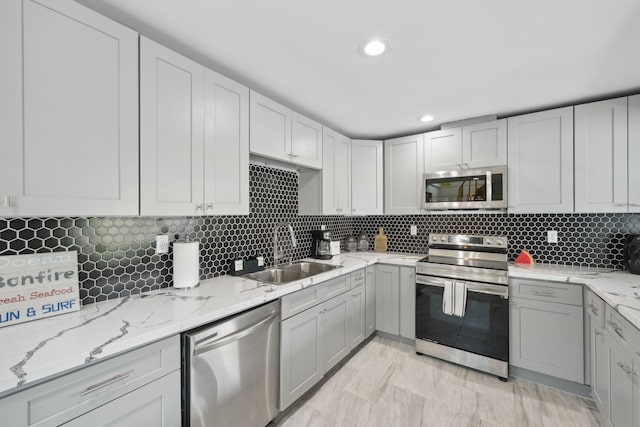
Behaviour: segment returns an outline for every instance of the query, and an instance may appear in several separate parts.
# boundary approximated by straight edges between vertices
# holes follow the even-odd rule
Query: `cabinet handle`
[[[210,203],[206,204],[206,209],[213,209],[214,206],[213,203]]]
[[[592,303],[588,303],[590,304],[588,305],[594,315],[597,315],[598,313],[597,307],[595,307]]]
[[[122,380],[130,376],[130,372],[119,374],[115,376],[96,384],[90,386],[80,393],[80,396],[85,396],[89,394],[97,391],[106,387]]]
[[[603,332],[597,330],[593,332],[595,333],[594,334],[597,336],[602,336],[603,334]]]
[[[629,206],[636,207],[640,207],[640,204],[636,204],[632,203],[627,205]]]
[[[629,206],[626,204],[618,203],[613,205],[615,207],[625,207]]]
[[[630,367],[618,361],[617,364],[626,374],[631,375],[635,375],[638,373],[635,371]]]
[[[556,293],[553,291],[547,291],[534,289],[530,291],[532,292],[531,293],[535,295],[540,296],[556,297]]]
[[[201,203],[197,204],[196,203],[195,209],[198,210],[202,210],[203,208],[203,204],[199,204]]]
[[[613,329],[618,336],[624,340],[624,336],[622,334],[622,330],[615,322],[607,320],[607,324]]]
[[[3,198],[3,207],[7,207],[6,208],[13,206],[12,205],[11,195],[4,195]]]

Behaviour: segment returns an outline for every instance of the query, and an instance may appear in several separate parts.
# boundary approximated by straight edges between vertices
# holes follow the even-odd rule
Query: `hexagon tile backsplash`
[[[299,245],[292,249],[286,232],[279,233],[286,257],[293,260],[308,257],[311,243],[310,231],[326,224],[336,240],[342,241],[350,234],[367,233],[371,242],[380,225],[385,227],[390,251],[425,253],[428,234],[432,232],[489,235],[495,234],[508,235],[510,242],[509,257],[513,260],[520,249],[527,248],[538,261],[621,268],[624,236],[629,233],[640,233],[640,214],[542,214],[538,215],[466,214],[348,217],[332,216],[298,216],[297,173],[256,165],[250,165],[250,216],[168,217],[58,218],[0,218],[0,255],[6,255],[69,250],[78,250],[81,301],[83,305],[170,286],[172,279],[172,253],[157,255],[155,251],[155,235],[168,234],[172,240],[185,238],[198,239],[201,244],[201,279],[227,274],[232,258],[265,255],[267,264],[272,264],[273,228],[280,220],[292,223]],[[559,244],[546,244],[546,232],[550,229],[558,230]],[[408,227],[413,224],[418,226],[418,236],[410,236]]]

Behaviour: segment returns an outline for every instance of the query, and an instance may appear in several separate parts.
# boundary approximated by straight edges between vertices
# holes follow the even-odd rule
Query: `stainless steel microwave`
[[[430,210],[465,209],[507,209],[507,166],[492,167],[473,169],[466,169],[454,171],[447,171],[425,174],[423,190],[424,194],[423,208]]]

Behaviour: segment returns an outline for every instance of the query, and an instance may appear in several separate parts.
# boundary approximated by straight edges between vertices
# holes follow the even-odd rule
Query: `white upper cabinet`
[[[384,195],[384,213],[393,215],[402,214],[412,214],[421,213],[423,181],[423,134],[408,136],[384,141]]]
[[[359,140],[352,140],[351,145],[351,212],[356,215],[383,215],[383,141]]]
[[[248,214],[248,89],[146,38],[141,38],[140,74],[141,88],[141,215],[185,215]]]
[[[203,184],[204,163],[202,157],[203,150],[204,110],[204,70],[202,66],[151,40],[141,37],[140,69],[141,165],[141,215],[204,215]]]
[[[566,213],[573,212],[573,107],[566,107],[508,118],[508,201],[510,213]]]
[[[286,107],[254,91],[250,91],[250,152],[267,157],[285,161],[291,161],[291,111]]]
[[[249,91],[247,87],[207,69],[205,73],[205,112],[204,155],[204,191],[205,213],[209,215],[249,215]]]
[[[424,173],[452,170],[477,168],[503,165],[507,164],[507,127],[506,119],[487,122],[430,132],[424,134]]]
[[[424,134],[424,172],[428,173],[440,171],[463,169],[462,158],[462,135],[461,128],[448,129],[430,132]]]
[[[0,2],[0,51],[3,61],[0,83],[0,138],[2,142],[2,154],[0,158],[0,216],[138,215],[138,38],[135,32],[72,1],[26,0],[22,2],[12,0]]]
[[[323,158],[322,181],[322,213],[326,215],[346,215],[351,213],[351,140],[343,135],[323,126]]]
[[[318,169],[322,168],[323,153],[322,125],[254,91],[250,91],[250,152],[265,157]]]
[[[575,190],[575,212],[627,212],[627,97],[619,98],[575,106]]]
[[[640,212],[640,167],[637,166],[640,165],[640,95],[635,95],[628,98],[628,157],[627,161],[628,173],[628,208],[629,212]]]
[[[462,163],[465,168],[477,168],[503,165],[507,164],[507,119],[501,119],[487,122],[464,126],[462,128]]]
[[[297,164],[314,168],[321,169],[323,160],[322,153],[322,125],[293,111],[291,113],[291,161]]]

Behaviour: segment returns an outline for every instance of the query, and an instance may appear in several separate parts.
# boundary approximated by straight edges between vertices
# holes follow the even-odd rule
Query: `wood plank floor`
[[[495,377],[429,357],[416,355],[413,347],[376,336],[318,389],[298,402],[278,423],[278,427],[324,426],[387,426],[391,427],[414,426],[563,426],[600,426],[601,419],[593,401],[520,379],[503,383]]]

